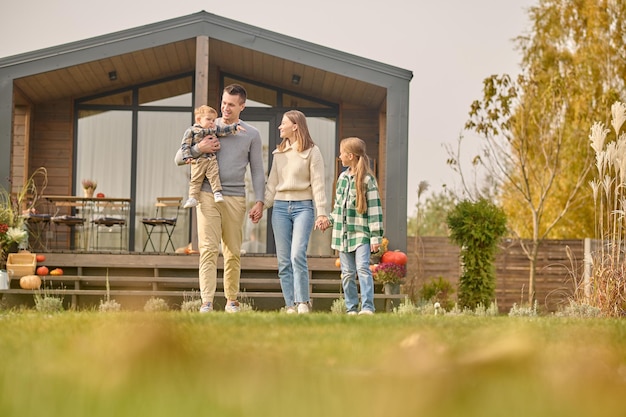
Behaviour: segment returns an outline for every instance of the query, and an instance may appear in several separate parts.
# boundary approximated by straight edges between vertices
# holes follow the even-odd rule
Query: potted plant
[[[406,274],[406,265],[389,262],[383,262],[373,267],[373,276],[376,281],[384,285],[385,294],[400,294],[400,285]]]
[[[97,187],[97,182],[93,180],[89,179],[82,179],[82,184],[84,192],[84,196],[87,198],[93,198],[94,192]]]

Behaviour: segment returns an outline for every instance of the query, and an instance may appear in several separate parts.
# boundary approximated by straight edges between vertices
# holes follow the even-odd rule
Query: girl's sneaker
[[[310,308],[308,303],[299,303],[297,307],[297,310],[298,314],[307,314],[310,312]]]
[[[199,313],[208,313],[213,311],[213,307],[211,302],[207,302],[202,304],[199,311],[201,312]]]
[[[214,195],[214,200],[216,203],[220,203],[224,202],[224,200],[223,196],[221,192],[215,192]]]
[[[288,314],[295,314],[297,311],[295,306],[287,306],[289,307],[285,307],[285,312]]]

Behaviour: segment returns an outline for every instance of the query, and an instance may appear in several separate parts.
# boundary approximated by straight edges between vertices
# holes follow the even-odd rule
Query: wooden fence
[[[543,311],[555,311],[573,295],[576,280],[581,281],[583,272],[583,240],[545,240],[540,247],[536,270],[535,291],[539,309]],[[424,284],[441,277],[457,288],[461,272],[458,246],[454,245],[447,237],[408,237],[407,242],[408,261],[407,278],[404,290],[412,295],[416,295]],[[496,300],[501,313],[509,312],[514,303],[527,305],[529,281],[529,261],[518,241],[502,241],[496,260]]]

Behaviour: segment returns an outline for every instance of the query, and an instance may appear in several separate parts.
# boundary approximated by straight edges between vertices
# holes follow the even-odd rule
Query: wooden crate
[[[25,275],[34,275],[36,268],[36,255],[31,253],[10,253],[8,256],[6,266],[7,271],[10,277],[17,278],[21,277]]]

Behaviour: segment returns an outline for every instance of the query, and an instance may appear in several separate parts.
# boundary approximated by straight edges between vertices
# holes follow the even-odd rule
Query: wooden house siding
[[[30,162],[31,172],[39,167],[46,167],[48,176],[48,186],[44,193],[48,195],[72,195],[73,171],[72,172],[74,145],[73,147],[72,101],[68,99],[59,101],[37,105],[33,122],[33,133],[31,143],[31,158]]]
[[[16,106],[14,111],[13,126],[14,145],[12,149],[11,168],[12,183],[11,188],[11,192],[19,192],[21,188],[20,186],[25,183],[28,176],[28,155],[29,109],[24,106]]]

